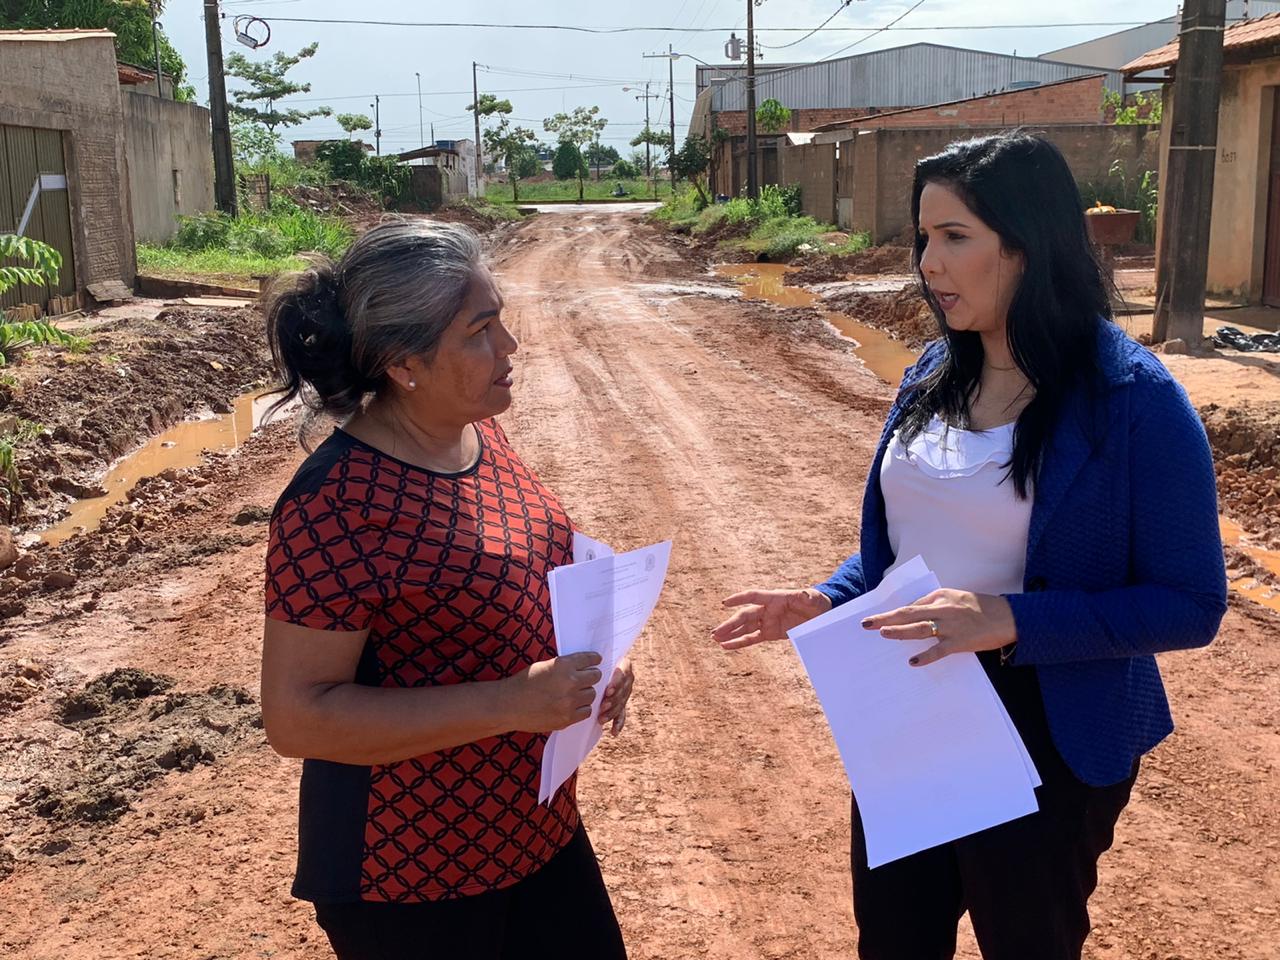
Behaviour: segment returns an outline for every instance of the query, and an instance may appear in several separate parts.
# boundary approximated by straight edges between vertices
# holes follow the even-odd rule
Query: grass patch
[[[139,267],[152,275],[187,277],[213,277],[239,280],[299,269],[305,264],[296,254],[316,251],[335,259],[341,255],[354,237],[352,229],[339,218],[320,215],[285,198],[276,198],[269,212],[247,212],[234,219],[219,212],[181,218],[178,232],[170,242],[162,246],[139,244],[137,250]]]
[[[449,201],[447,206],[468,209],[490,223],[497,223],[507,221],[516,221],[522,219],[522,215],[509,203],[495,203],[486,198],[459,197]]]
[[[180,278],[202,277],[240,281],[300,269],[305,266],[304,261],[296,256],[268,257],[250,253],[241,253],[217,248],[198,251],[182,250],[167,246],[140,244],[136,247],[139,271],[154,276]]]
[[[870,235],[865,233],[854,234],[841,243],[831,243],[820,239],[823,235],[837,232],[837,228],[800,214],[799,188],[766,185],[755,202],[742,196],[726,202],[699,208],[696,194],[690,193],[669,200],[652,214],[653,218],[667,223],[675,229],[697,236],[712,233],[724,225],[740,228],[736,233],[746,234],[724,241],[723,246],[742,250],[775,261],[788,260],[798,252],[831,255],[851,254],[871,246]]]
[[[606,178],[599,181],[592,179],[584,182],[583,196],[585,200],[605,200],[620,199],[614,197],[615,186],[620,183],[626,193],[626,199],[637,200],[652,200],[654,196],[653,188],[644,179],[624,180]],[[537,182],[521,181],[518,186],[519,203],[535,203],[540,201],[559,200],[578,201],[578,180],[561,181]],[[487,185],[485,198],[493,203],[509,205],[513,203],[511,185],[504,183],[492,182]],[[657,181],[658,199],[671,196],[670,181]]]

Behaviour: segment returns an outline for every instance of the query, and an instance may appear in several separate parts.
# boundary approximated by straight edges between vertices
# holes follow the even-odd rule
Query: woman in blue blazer
[[[1034,814],[869,870],[855,796],[851,861],[860,958],[922,960],[954,956],[958,920],[967,910],[985,960],[1077,960],[1089,930],[1087,902],[1143,756],[1173,728],[1154,654],[1209,644],[1227,607],[1213,463],[1202,425],[1184,392],[1159,361],[1115,326],[1103,276],[1087,237],[1080,194],[1060,152],[1044,139],[1015,132],[959,143],[917,163],[912,198],[916,275],[943,333],[907,372],[879,440],[862,503],[860,550],[816,588],[741,592],[724,602],[737,610],[712,634],[726,650],[784,637],[787,629],[876,587],[893,565],[922,553],[945,587],[914,604],[864,622],[890,638],[938,641],[910,663],[921,668],[951,653],[975,652],[1033,757],[1042,781]]]

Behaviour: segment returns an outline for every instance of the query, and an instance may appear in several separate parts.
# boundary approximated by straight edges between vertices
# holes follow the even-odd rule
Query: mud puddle
[[[70,506],[70,514],[55,525],[38,534],[40,539],[52,546],[56,546],[75,534],[97,528],[110,508],[125,500],[138,481],[169,471],[199,465],[206,451],[219,451],[237,448],[260,425],[267,410],[276,399],[275,395],[264,396],[260,388],[233,400],[231,413],[180,423],[155,436],[138,450],[117,462],[102,480],[102,488],[108,492],[103,496],[81,499]]]
[[[879,330],[861,323],[842,313],[825,309],[819,296],[805,289],[787,285],[784,281],[793,268],[786,265],[753,263],[749,264],[719,264],[714,269],[718,276],[733,278],[741,285],[744,296],[751,299],[760,299],[785,307],[805,307],[814,309],[841,334],[856,344],[855,353],[870,370],[894,387],[900,384],[904,370],[916,361],[918,353]]]
[[[1238,523],[1226,517],[1220,517],[1219,524],[1224,546],[1236,549],[1273,578],[1280,582],[1280,551],[1269,550],[1250,543],[1244,530]],[[1231,581],[1231,589],[1254,602],[1280,613],[1280,586],[1262,581],[1257,577],[1246,574]]]

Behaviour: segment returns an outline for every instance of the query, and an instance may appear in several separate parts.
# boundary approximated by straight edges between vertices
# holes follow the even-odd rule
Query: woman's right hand
[[[512,714],[511,729],[527,732],[543,733],[562,729],[590,716],[595,694],[594,687],[603,677],[597,666],[603,660],[597,652],[580,652],[535,663],[507,680],[513,694],[508,702]]]
[[[816,589],[807,588],[798,590],[767,590],[745,591],[726,598],[723,602],[724,606],[741,608],[712,631],[712,636],[724,650],[734,650],[762,642],[782,639],[788,630],[831,609],[831,599]]]

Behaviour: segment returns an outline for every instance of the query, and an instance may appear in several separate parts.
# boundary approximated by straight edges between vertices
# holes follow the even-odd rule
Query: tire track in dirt
[[[852,957],[854,939],[848,885],[848,796],[835,752],[796,658],[784,644],[725,656],[706,638],[724,594],[742,587],[806,583],[822,576],[853,547],[862,483],[890,392],[811,316],[662,291],[660,283],[695,274],[652,230],[625,213],[544,217],[523,224],[496,253],[510,319],[520,339],[515,407],[503,420],[516,447],[558,493],[579,527],[622,548],[676,536],[667,593],[636,652],[638,683],[627,730],[592,755],[579,782],[582,802],[634,959]],[[258,742],[233,747],[213,763],[157,780],[115,823],[48,829],[37,841],[66,843],[60,853],[21,853],[10,878],[0,881],[0,955],[37,958],[328,956],[307,906],[290,900],[297,767]],[[1214,647],[1163,660],[1180,731],[1150,757],[1102,872],[1089,959],[1260,958],[1274,955],[1280,856],[1275,788],[1280,755],[1280,655],[1272,642],[1280,617],[1236,602]],[[242,545],[176,569],[154,568],[105,590],[91,614],[58,599],[31,612],[0,655],[47,664],[46,690],[0,721],[0,829],[9,831],[10,795],[29,770],[64,763],[83,735],[54,721],[55,698],[118,665],[168,674],[186,691],[225,681],[256,690],[264,528]],[[243,501],[269,507],[302,454],[279,457],[284,428],[265,454],[244,453],[237,473],[217,484],[218,507],[183,519],[216,539]],[[962,938],[961,957],[977,957],[970,939]]]

